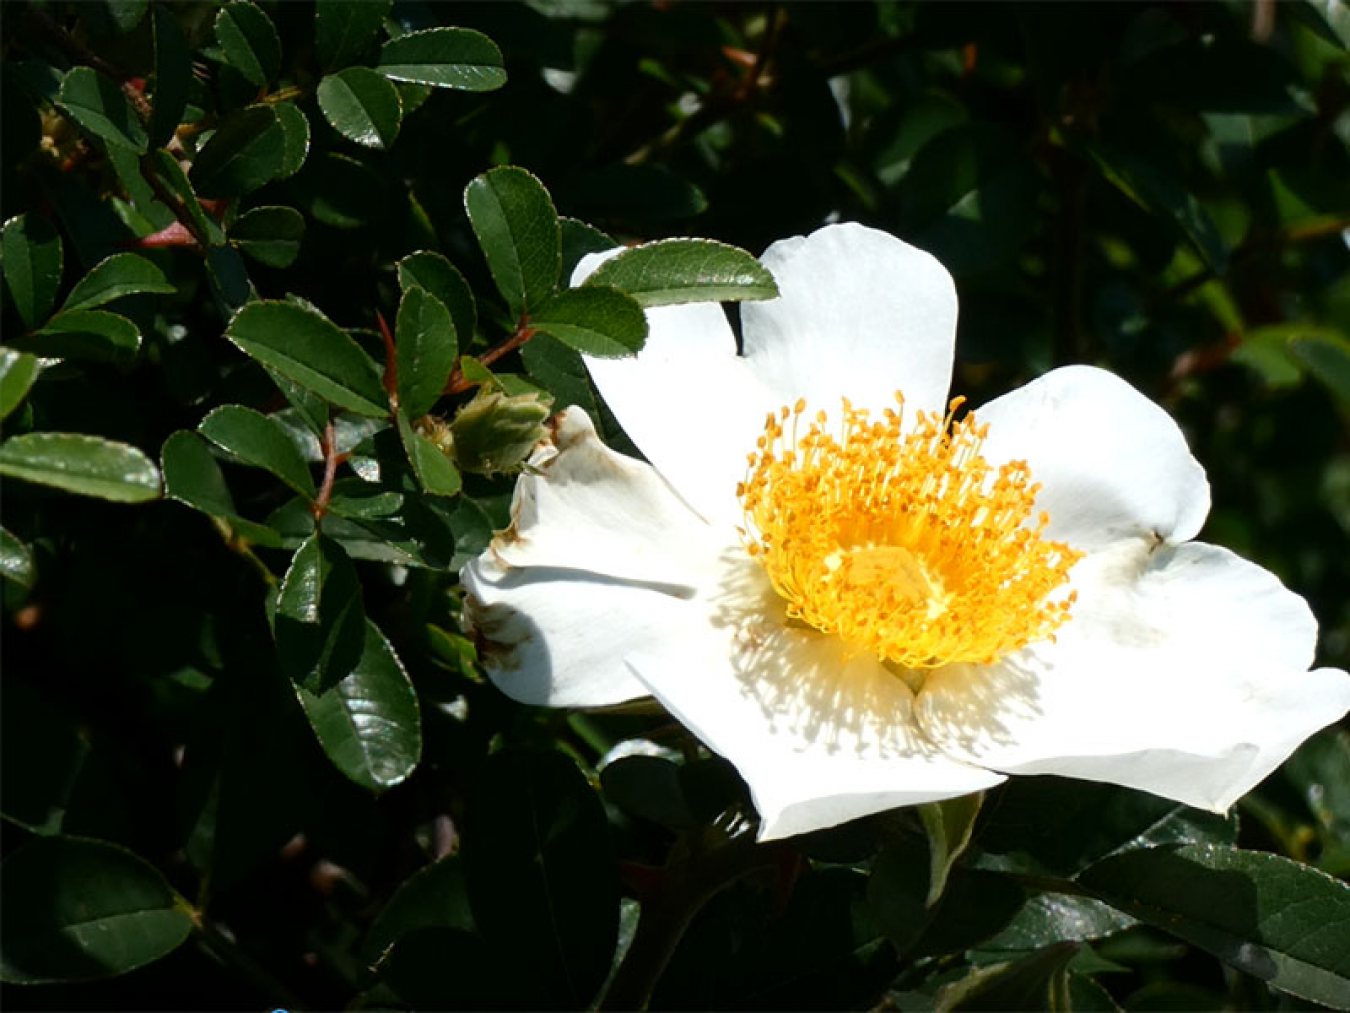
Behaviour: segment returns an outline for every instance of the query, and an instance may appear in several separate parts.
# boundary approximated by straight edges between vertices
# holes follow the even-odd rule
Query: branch
[[[522,316],[516,331],[507,339],[478,357],[479,362],[487,366],[524,345],[538,332],[529,326],[527,316]],[[475,385],[466,379],[460,366],[456,364],[443,391],[446,395],[462,393]]]
[[[328,510],[331,499],[338,464],[341,456],[337,453],[334,423],[330,419],[326,424],[321,441],[321,449],[324,456],[324,475],[316,498],[311,505],[311,512],[316,522],[321,520]]]

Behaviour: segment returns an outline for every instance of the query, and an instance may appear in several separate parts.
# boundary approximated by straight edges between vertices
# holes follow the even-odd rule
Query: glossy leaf
[[[6,858],[0,868],[0,915],[5,927],[0,933],[0,981],[25,984],[99,979],[121,974],[157,960],[176,949],[190,934],[192,925],[188,907],[154,867],[130,851],[102,841],[57,836],[38,838]]]
[[[303,166],[309,153],[311,134],[309,122],[303,111],[294,102],[276,102],[273,108],[284,135],[283,155],[280,169],[277,178],[284,179],[295,175]]]
[[[309,537],[296,552],[281,585],[277,602],[274,629],[278,653],[283,669],[292,680],[314,693],[324,693],[352,673],[365,654],[366,624],[360,583],[348,555],[332,540],[317,533]]]
[[[263,414],[239,405],[228,405],[216,409],[205,417],[198,427],[201,434],[245,463],[268,470],[298,493],[312,499],[317,492],[308,467],[295,444],[277,422]]]
[[[461,273],[442,254],[424,250],[409,255],[398,262],[397,267],[400,288],[405,291],[412,286],[420,287],[440,301],[450,311],[459,343],[468,345],[476,328],[477,309],[472,291]]]
[[[4,281],[10,297],[23,322],[32,329],[44,321],[54,305],[62,274],[63,250],[60,236],[46,218],[29,212],[16,216],[6,222],[0,235],[0,263],[3,267]]]
[[[1343,944],[1350,935],[1350,885],[1280,856],[1213,845],[1200,844],[1135,850],[1108,858],[1084,871],[1078,880],[1115,907],[1183,939],[1276,988],[1325,1005],[1342,1008],[1350,1004],[1350,948]]]
[[[0,420],[4,419],[20,405],[35,381],[41,369],[39,362],[35,356],[7,348],[0,348]]]
[[[359,479],[338,479],[334,485],[329,505],[330,513],[352,519],[363,519],[387,517],[397,513],[405,503],[403,493],[385,489]]]
[[[997,935],[981,943],[981,949],[987,951],[1032,951],[1060,942],[1086,942],[1108,937],[1136,924],[1135,919],[1093,898],[1056,893],[1044,893],[1033,896]]]
[[[279,72],[282,54],[280,40],[270,18],[250,0],[230,0],[217,14],[214,26],[216,39],[227,63],[235,69],[250,83],[259,87],[267,85]]]
[[[186,107],[192,79],[191,56],[186,39],[176,17],[166,8],[156,4],[153,14],[154,69],[151,95],[153,100],[149,131],[150,145],[162,146],[171,139],[176,131]]]
[[[566,345],[584,354],[602,357],[620,357],[634,354],[642,348],[647,336],[647,322],[641,307],[633,298],[615,289],[601,286],[588,286],[583,288],[560,291],[533,314],[529,323],[539,332],[550,335]]]
[[[135,447],[94,436],[71,433],[35,432],[14,437],[0,445],[0,474],[77,494],[130,503],[152,500],[160,497],[160,476],[154,462]]]
[[[357,2],[350,0],[317,0],[315,14],[315,44],[320,63],[325,69],[345,66],[360,59],[378,32],[392,5],[392,0],[364,0]]]
[[[400,405],[410,418],[417,418],[429,412],[440,397],[456,359],[457,343],[454,324],[448,309],[431,294],[418,286],[405,289],[399,309],[396,328],[397,370],[397,383]]]
[[[499,167],[479,176],[466,187],[464,197],[465,207],[497,287],[513,315],[531,312],[548,297],[558,283],[561,266],[561,236],[557,215],[547,191],[533,175],[517,167]]]
[[[238,111],[226,118],[198,154],[188,175],[198,195],[211,198],[235,197],[253,191],[285,173],[288,156],[287,128],[280,122],[276,109],[268,105],[254,105]]]
[[[148,148],[149,140],[147,132],[120,86],[114,81],[89,67],[77,66],[70,70],[63,79],[57,102],[82,128],[109,144],[138,152],[145,152]]]
[[[615,946],[619,911],[618,881],[608,839],[608,829],[600,800],[571,760],[558,752],[504,749],[487,758],[467,804],[463,857],[474,919],[488,940],[507,944],[545,988],[549,1006],[579,1008],[588,1004],[608,972]]]
[[[377,69],[389,78],[439,87],[470,91],[489,91],[500,87],[507,81],[501,51],[488,37],[470,29],[442,27],[411,32],[386,42],[382,48]]]
[[[379,793],[404,781],[418,765],[422,746],[419,708],[416,693],[408,676],[391,645],[375,625],[366,620],[362,655],[354,670],[320,694],[297,685],[297,693],[321,746],[336,767],[356,784]]]
[[[174,293],[175,289],[156,264],[133,252],[112,255],[96,265],[78,282],[67,297],[63,305],[65,311],[94,308],[128,295],[147,293]]]
[[[458,493],[461,487],[461,476],[449,456],[430,439],[413,428],[401,411],[398,420],[399,434],[409,461],[419,484],[427,493],[438,496],[452,496]]]
[[[64,310],[51,318],[41,329],[31,334],[11,339],[10,345],[44,357],[67,357],[122,364],[131,363],[140,348],[141,336],[136,326],[127,317],[101,310]]]
[[[385,395],[375,364],[348,335],[315,310],[289,302],[258,301],[244,306],[231,321],[226,334],[242,351],[303,387],[341,407],[361,414],[380,417],[388,413]]]
[[[601,265],[586,281],[586,285],[605,285],[620,289],[644,307],[703,301],[769,300],[778,296],[778,289],[770,273],[745,251],[717,242],[693,239],[671,239],[646,244],[624,251]]]
[[[6,529],[0,527],[0,576],[30,590],[35,582],[35,567],[32,553],[28,546]]]
[[[283,268],[293,263],[300,251],[305,229],[303,216],[292,208],[281,206],[262,206],[250,210],[240,216],[229,230],[228,238],[235,246],[254,259],[270,267]]]
[[[387,78],[365,67],[351,67],[322,78],[317,90],[319,106],[330,125],[349,140],[367,147],[385,149],[392,145],[398,133],[402,115],[402,107],[397,90]]]
[[[227,520],[236,533],[252,542],[269,547],[279,547],[282,541],[274,530],[242,517],[238,512],[222,471],[205,440],[190,431],[177,431],[167,439],[161,450],[161,467],[164,483],[164,496],[211,516]]]

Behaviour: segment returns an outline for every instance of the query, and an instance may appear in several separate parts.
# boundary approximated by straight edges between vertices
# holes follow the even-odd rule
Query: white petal
[[[558,414],[550,424],[551,438],[532,456],[532,468],[518,479],[513,500],[511,525],[494,539],[490,550],[509,567],[542,566],[592,572],[629,580],[690,587],[707,579],[709,564],[716,562],[719,545],[713,543],[708,526],[683,504],[650,466],[612,451],[600,441],[587,414],[576,406]]]
[[[1181,542],[1197,535],[1209,510],[1209,488],[1201,465],[1193,458],[1177,425],[1166,412],[1115,375],[1093,367],[1073,366],[1054,370],[976,411],[976,417],[990,426],[983,453],[992,462],[1026,460],[1034,480],[1043,486],[1036,504],[1051,516],[1047,536],[1088,551],[1126,537]]]
[[[545,568],[505,569],[485,554],[464,568],[460,575],[466,591],[464,620],[476,638],[481,662],[496,686],[509,696],[524,703],[561,707],[606,706],[648,695],[647,689],[632,676],[622,659],[637,650],[676,650],[692,617],[697,622],[705,613],[691,601],[658,588],[617,581],[597,575]]]
[[[1057,641],[1029,648],[990,667],[957,666],[932,673],[920,694],[915,713],[930,738],[953,756],[1011,773],[1055,773],[1135,787],[1202,808],[1223,811],[1279,765],[1309,734],[1341,717],[1350,705],[1350,676],[1330,668],[1309,672],[1317,626],[1304,601],[1264,570],[1219,547],[1193,543],[1150,551],[1139,543],[1122,545],[1078,563],[1073,576],[1081,597]]]
[[[674,653],[635,652],[629,657],[635,672],[661,702],[706,744],[732,762],[749,785],[761,820],[760,839],[772,839],[823,828],[886,809],[970,793],[1000,782],[1001,776],[944,758],[918,733],[911,716],[913,695],[903,681],[865,655],[847,659],[832,639],[785,626],[779,598],[768,588],[758,567],[747,562],[731,565],[716,605],[715,626]]]
[[[805,396],[813,409],[837,412],[841,396],[849,398],[857,407],[894,408],[893,393],[901,390],[910,409],[945,409],[953,362],[957,306],[954,284],[946,269],[930,255],[883,232],[852,223],[826,226],[807,236],[773,243],[761,259],[779,284],[780,299],[746,303],[741,308],[745,354],[758,377],[778,394],[779,404],[790,404]]]
[[[777,407],[779,402],[750,374],[745,361],[737,355],[734,337],[722,307],[714,302],[647,309],[649,338],[637,357],[608,359],[586,357],[585,362],[599,391],[627,435],[683,499],[706,520],[736,523],[742,514],[734,491],[746,473],[746,460],[763,428],[766,413]],[[615,252],[584,257],[574,273],[573,283],[577,285]]]

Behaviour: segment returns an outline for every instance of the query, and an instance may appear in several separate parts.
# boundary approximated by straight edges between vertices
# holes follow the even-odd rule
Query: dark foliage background
[[[622,447],[576,356],[595,334],[635,345],[623,305],[585,309],[590,339],[541,334],[518,350],[520,312],[488,262],[510,243],[470,226],[464,188],[495,164],[529,169],[557,205],[565,265],[605,240],[706,236],[752,251],[836,217],[884,228],[938,255],[956,276],[961,302],[956,388],[977,404],[1060,363],[1099,362],[1126,377],[1177,416],[1213,484],[1215,509],[1203,537],[1255,559],[1308,599],[1322,622],[1321,662],[1350,664],[1350,340],[1350,64],[1346,8],[1312,3],[1030,4],[555,2],[474,4],[87,1],[0,5],[3,48],[4,481],[0,968],[7,1008],[418,1008],[652,1006],[656,1008],[1290,1008],[1350,1004],[1345,887],[1350,865],[1350,736],[1324,731],[1224,820],[1122,789],[1044,778],[1018,779],[968,808],[900,812],[768,847],[748,843],[749,805],[735,774],[655,713],[564,714],[514,706],[483,681],[459,624],[455,570],[502,524],[513,479],[432,464],[409,418],[351,407],[384,361],[380,316],[404,338],[402,257],[438,250],[468,282],[432,283],[428,328],[492,367],[507,394],[537,388],[594,412]],[[288,341],[325,317],[355,337],[334,392],[300,379]],[[557,229],[525,176],[480,179],[513,215]],[[486,374],[472,360],[446,361],[435,416],[451,417]],[[477,30],[501,49],[502,86],[475,35],[439,35],[411,57],[386,40],[440,25]],[[281,579],[302,564],[323,575],[329,597],[289,601]],[[78,288],[109,255],[134,253],[150,266],[118,260],[82,318]],[[337,451],[345,453],[318,537],[311,502]],[[636,736],[674,751],[596,765],[618,743]],[[115,442],[34,447],[32,433],[92,434]],[[290,296],[312,303],[259,313],[242,305]],[[337,445],[320,445],[331,409]]]

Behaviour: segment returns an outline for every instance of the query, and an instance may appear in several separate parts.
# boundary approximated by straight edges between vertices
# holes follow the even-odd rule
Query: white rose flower
[[[738,769],[751,789],[764,840],[819,829],[877,811],[980,791],[1018,773],[1048,773],[1121,784],[1221,812],[1280,764],[1306,737],[1350,708],[1350,675],[1335,669],[1310,670],[1318,628],[1306,604],[1268,572],[1222,548],[1193,541],[1209,510],[1208,481],[1170,416],[1113,374],[1083,365],[1058,369],[956,421],[948,404],[957,307],[952,279],[934,258],[884,233],[847,223],[774,244],[762,259],[779,283],[779,299],[742,305],[743,352],[718,304],[649,309],[650,339],[635,359],[586,361],[601,395],[650,465],[608,450],[582,410],[563,411],[516,489],[510,528],[463,571],[467,616],[495,685],[524,703],[569,707],[604,706],[650,695]],[[583,279],[604,257],[587,257],[576,274]]]

